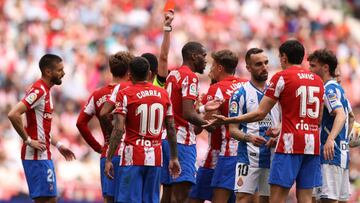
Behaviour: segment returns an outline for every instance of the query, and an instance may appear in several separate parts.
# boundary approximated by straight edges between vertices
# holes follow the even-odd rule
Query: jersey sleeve
[[[265,96],[272,98],[274,100],[278,100],[281,94],[284,89],[285,85],[285,81],[283,76],[278,73],[271,78],[269,85],[265,93]]]
[[[196,100],[198,96],[199,91],[198,80],[198,79],[195,74],[187,74],[189,75],[185,75],[184,79],[180,82],[182,82],[181,87],[182,93],[182,97],[185,99]]]
[[[83,111],[85,113],[90,116],[91,116],[95,115],[96,111],[94,98],[94,94],[93,96],[92,94],[88,101],[86,105],[84,106]]]
[[[118,114],[126,115],[128,110],[127,109],[128,99],[127,95],[125,95],[123,91],[120,91],[118,94],[117,98],[116,105],[115,109],[113,113]]]
[[[239,90],[235,91],[233,95],[231,97],[229,101],[229,117],[236,117],[243,113],[242,108],[243,110],[244,102],[244,95],[242,94],[244,90],[242,87]]]
[[[108,98],[107,102],[113,105],[115,105],[118,93],[120,88],[120,84],[119,84],[115,86],[110,97]]]
[[[334,110],[338,108],[343,107],[343,106],[340,99],[341,98],[341,94],[339,90],[334,86],[332,85],[330,85],[326,87],[325,91],[325,95],[324,99],[325,101],[325,105],[329,113],[330,113]]]
[[[27,109],[32,109],[36,107],[40,102],[40,101],[44,99],[45,95],[45,91],[43,89],[39,88],[31,88],[30,91],[29,90],[21,101],[26,105]]]

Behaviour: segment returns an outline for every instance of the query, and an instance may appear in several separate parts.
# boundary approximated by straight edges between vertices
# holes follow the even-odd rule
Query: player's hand
[[[30,141],[29,146],[42,152],[46,150],[46,145],[44,141],[40,140],[31,140],[31,143]]]
[[[276,146],[277,142],[277,138],[271,138],[266,142],[265,146],[268,148],[272,148]]]
[[[104,171],[106,176],[110,179],[114,179],[114,171],[112,162],[108,160],[107,159],[105,165],[105,169]]]
[[[200,107],[202,104],[202,98],[203,98],[205,94],[200,94],[197,99],[196,101],[195,99],[194,105],[197,112],[198,112]]]
[[[328,138],[324,146],[324,152],[323,150],[325,160],[333,160],[334,156],[334,147],[335,141],[333,139],[329,138]]]
[[[170,174],[174,180],[175,179],[178,178],[181,173],[181,167],[179,162],[177,158],[175,159],[170,159],[169,164],[169,170]]]
[[[260,146],[266,143],[267,141],[264,137],[255,135],[249,134],[246,139],[246,141],[250,142],[254,145],[259,147]]]
[[[66,147],[62,145],[62,147],[61,145],[58,149],[60,153],[64,156],[66,161],[71,161],[76,159],[75,155],[71,150]]]
[[[164,22],[164,26],[171,26],[171,24],[174,18],[174,11],[167,11],[167,13],[166,11],[164,15],[165,19]]]
[[[205,105],[205,109],[207,112],[217,110],[221,105],[224,101],[225,100],[221,99],[216,98],[216,99],[211,100],[206,103]]]
[[[270,127],[266,132],[266,135],[270,137],[274,138],[279,136],[280,132],[281,129],[279,128],[274,128]]]
[[[218,115],[214,114],[212,115],[214,119],[213,120],[209,120],[207,124],[201,126],[204,128],[206,128],[210,126],[218,126],[226,123],[226,119],[228,118],[222,115]]]

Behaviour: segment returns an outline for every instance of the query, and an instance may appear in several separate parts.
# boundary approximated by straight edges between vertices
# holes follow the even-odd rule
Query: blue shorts
[[[117,193],[115,197],[115,202],[128,203],[136,203],[140,202],[147,203],[160,202],[159,196],[160,192],[160,185],[161,167],[149,166],[120,166],[118,170],[117,179],[119,187],[121,192]]]
[[[161,171],[161,184],[166,185],[172,184],[171,183],[171,177],[170,175],[168,165],[169,167],[170,154],[170,150],[169,145],[167,139],[163,139],[162,142],[162,147],[163,165]]]
[[[29,194],[32,199],[40,197],[56,197],[57,195],[56,177],[54,167],[52,160],[22,160],[22,164],[24,169],[25,174],[29,190]]]
[[[195,165],[196,159],[196,145],[186,145],[177,143],[178,155],[178,157],[181,168],[181,173],[179,177],[175,179],[172,179],[171,183],[189,182],[193,184],[195,184],[196,180],[196,169]]]
[[[213,188],[211,186],[211,181],[213,176],[214,170],[215,169],[203,168],[205,167],[200,167],[197,172],[196,183],[196,184],[192,186],[190,194],[190,198],[194,199],[207,200],[211,201],[212,199]]]
[[[108,178],[105,174],[104,169],[105,169],[106,157],[100,159],[100,173],[101,181],[102,195],[105,196],[114,196],[115,194],[115,177],[113,180]],[[112,160],[113,167],[114,171],[114,174],[116,177],[119,166],[119,162],[120,158],[119,156],[114,156]]]
[[[310,189],[316,187],[322,186],[321,169],[320,160],[320,156],[310,155],[293,154],[289,154],[275,153],[270,170],[269,180],[269,184],[278,185],[287,188],[291,188],[296,180],[296,187],[299,189]]]
[[[236,164],[238,159],[237,156],[231,156],[227,157],[223,156],[219,156],[217,163],[212,180],[211,185],[214,188],[222,188],[227,189],[233,191],[234,189],[235,184],[235,180]]]

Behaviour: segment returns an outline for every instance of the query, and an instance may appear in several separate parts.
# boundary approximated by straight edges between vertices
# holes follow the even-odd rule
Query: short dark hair
[[[251,55],[260,53],[264,52],[264,50],[259,48],[252,48],[250,49],[246,52],[245,59],[246,64],[249,65],[250,63],[250,61]]]
[[[150,53],[145,53],[140,56],[146,58],[150,65],[150,69],[152,73],[156,74],[158,71],[158,62],[157,58],[154,54]]]
[[[192,54],[198,54],[202,52],[203,50],[203,45],[201,43],[192,41],[193,42],[187,42],[183,47],[181,53],[182,51],[182,57],[184,61],[187,61],[191,59]]]
[[[279,47],[279,51],[280,55],[281,55],[285,54],[287,57],[289,63],[292,64],[301,64],[303,60],[305,53],[305,49],[304,47],[299,41],[295,40],[289,40],[285,42]]]
[[[331,51],[327,49],[319,49],[315,51],[308,56],[307,59],[309,62],[312,61],[316,60],[320,63],[322,64],[326,64],[329,66],[329,70],[330,74],[332,77],[336,77],[335,72],[336,69],[338,65],[338,61],[334,53]]]
[[[222,50],[215,52],[213,52],[211,56],[214,60],[217,63],[223,66],[225,70],[225,72],[230,74],[234,74],[238,63],[239,58],[238,57],[235,53],[229,50],[225,49],[226,50]]]
[[[149,70],[149,63],[146,58],[142,57],[134,57],[130,63],[130,73],[132,77],[135,81],[143,81],[147,79],[147,77]]]
[[[112,55],[110,55],[109,60],[110,71],[113,76],[116,77],[123,77],[128,71],[130,62],[134,57],[130,52],[124,51],[120,51]]]
[[[46,55],[42,56],[39,62],[39,67],[42,73],[46,70],[44,69],[49,69],[53,70],[55,66],[53,66],[57,63],[58,63],[62,62],[62,58],[60,56],[53,54],[44,54]]]

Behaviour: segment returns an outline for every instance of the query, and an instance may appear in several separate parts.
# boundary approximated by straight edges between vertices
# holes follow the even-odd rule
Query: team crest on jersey
[[[197,90],[195,82],[194,84],[193,82],[190,86],[189,94],[196,96],[197,96]]]
[[[231,112],[229,113],[237,113],[238,111],[238,105],[236,101],[232,101],[230,105],[229,111]]]
[[[207,98],[208,101],[212,100],[214,98],[210,95],[208,95]]]
[[[30,93],[25,99],[29,104],[33,104],[33,103],[37,98],[37,94],[35,93]]]
[[[193,78],[193,82],[196,83],[197,81],[197,79],[195,78]]]

